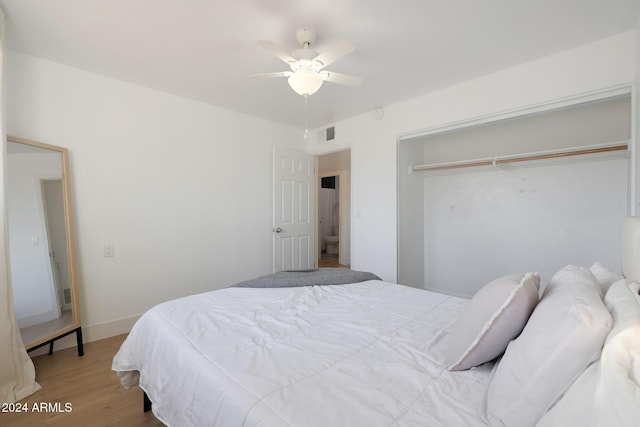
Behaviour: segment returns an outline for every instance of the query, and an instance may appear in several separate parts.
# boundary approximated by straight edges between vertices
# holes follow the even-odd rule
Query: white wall
[[[397,234],[396,230],[397,194],[396,176],[397,138],[420,130],[540,104],[618,85],[632,83],[636,77],[636,31],[629,31],[588,44],[434,92],[400,103],[385,107],[383,120],[376,120],[371,112],[335,124],[336,141],[331,144],[331,149],[352,147],[352,269],[373,271],[385,279],[395,281],[397,268]],[[309,141],[308,146],[311,153],[322,154],[328,145]]]
[[[241,280],[271,272],[272,232],[272,148],[274,144],[296,146],[303,143],[301,131],[248,116],[9,51],[6,56],[7,130],[9,134],[69,148],[83,326],[88,341],[127,331],[135,317],[157,303],[173,298],[224,287]],[[105,258],[102,251],[105,244],[115,245],[115,258]]]
[[[631,136],[631,95],[627,95],[597,102],[593,101],[568,107],[476,126],[470,126],[444,133],[438,133],[410,139],[411,143],[422,141],[424,145],[424,163],[428,164],[509,156],[548,150],[560,150],[609,143],[626,144]],[[401,148],[407,143],[403,141]]]
[[[424,288],[436,291],[470,298],[486,283],[504,275],[534,271],[540,274],[542,289],[559,269],[568,264],[589,266],[598,260],[617,272],[621,270],[620,244],[619,231],[622,220],[628,213],[627,180],[627,158],[579,159],[563,159],[546,163],[540,161],[508,167],[468,169],[446,174],[425,175],[424,216]]]

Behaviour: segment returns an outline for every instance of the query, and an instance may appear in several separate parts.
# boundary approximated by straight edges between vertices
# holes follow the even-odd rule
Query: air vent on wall
[[[336,127],[332,126],[326,129],[326,141],[330,141],[335,139],[335,128]]]
[[[331,141],[335,139],[335,126],[332,126],[325,129],[322,129],[318,131],[318,142],[322,143]]]

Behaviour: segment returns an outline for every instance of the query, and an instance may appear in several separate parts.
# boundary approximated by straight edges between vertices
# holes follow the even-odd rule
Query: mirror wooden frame
[[[65,231],[67,242],[67,247],[68,269],[71,299],[72,317],[72,323],[52,332],[35,339],[29,342],[24,343],[28,352],[44,346],[49,345],[49,354],[53,353],[53,344],[56,340],[71,334],[75,333],[77,339],[78,355],[82,356],[84,353],[81,326],[81,320],[77,276],[75,243],[73,223],[71,192],[69,158],[68,149],[63,147],[56,146],[22,138],[13,136],[7,136],[7,141],[22,144],[33,147],[43,148],[60,154],[61,159],[63,200]]]

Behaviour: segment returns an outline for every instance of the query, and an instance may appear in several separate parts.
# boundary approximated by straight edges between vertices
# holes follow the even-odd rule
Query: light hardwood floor
[[[42,389],[19,403],[27,405],[29,413],[0,413],[0,426],[7,427],[61,426],[86,426],[95,427],[116,426],[133,427],[164,426],[150,412],[144,413],[142,409],[143,393],[137,386],[127,391],[119,384],[116,373],[111,370],[112,359],[126,336],[122,335],[84,344],[85,355],[79,358],[75,347],[54,352],[51,356],[47,355],[38,356],[33,359],[36,370],[36,378]],[[43,403],[49,404],[55,411],[57,402],[62,412],[32,412],[33,404],[39,406]],[[70,404],[71,412],[63,412],[66,404]]]
[[[323,253],[321,257],[318,261],[318,267],[342,268],[350,268],[348,267],[350,266],[346,265],[339,264],[337,256],[328,256],[324,254]]]

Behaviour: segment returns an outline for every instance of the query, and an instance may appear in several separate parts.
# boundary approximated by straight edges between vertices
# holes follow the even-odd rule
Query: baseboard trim
[[[96,324],[85,327],[83,325],[83,336],[86,336],[85,341],[90,342],[118,335],[124,334],[129,332],[135,323],[142,315],[135,315],[133,316]]]

